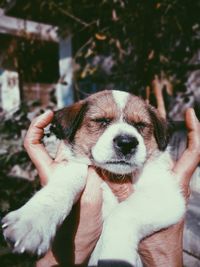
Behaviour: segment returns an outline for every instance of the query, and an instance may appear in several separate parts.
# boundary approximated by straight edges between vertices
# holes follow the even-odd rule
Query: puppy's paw
[[[22,207],[21,209],[11,212],[6,216],[2,219],[2,225],[4,237],[7,242],[13,250],[13,252],[22,253],[26,252],[30,254],[36,254],[39,256],[43,255],[49,248],[52,240],[55,234],[56,228],[50,223],[52,222],[47,222],[45,218],[45,213],[42,215],[34,211],[27,213]],[[52,225],[49,226],[48,223]]]

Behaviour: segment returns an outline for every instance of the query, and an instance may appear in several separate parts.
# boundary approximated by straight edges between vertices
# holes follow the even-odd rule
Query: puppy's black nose
[[[139,143],[136,137],[128,135],[117,135],[113,140],[114,147],[117,152],[119,152],[125,156],[130,154],[134,152]]]

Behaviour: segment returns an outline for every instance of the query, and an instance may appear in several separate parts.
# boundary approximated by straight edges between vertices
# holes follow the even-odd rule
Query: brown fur
[[[74,139],[69,142],[72,142],[74,152],[82,155],[87,155],[90,159],[91,155],[91,149],[108,126],[100,123],[96,120],[103,118],[109,119],[111,124],[118,121],[121,115],[122,115],[115,102],[112,95],[112,91],[101,91],[101,92],[94,94],[83,100],[71,106],[58,111],[56,118],[56,124],[61,126],[67,133],[73,125],[78,126],[71,135]],[[165,123],[160,117],[155,110],[147,104],[140,98],[136,96],[130,95],[126,105],[123,111],[123,120],[132,125],[135,126],[143,137],[148,153],[148,157],[150,157],[152,152],[158,148],[158,141],[155,136],[155,132],[159,130],[154,127],[158,127],[160,132],[160,138],[165,138],[161,136],[166,134],[162,129],[166,128]],[[141,123],[145,127],[139,127]],[[82,109],[82,115],[79,114]],[[86,108],[83,109],[84,105]]]

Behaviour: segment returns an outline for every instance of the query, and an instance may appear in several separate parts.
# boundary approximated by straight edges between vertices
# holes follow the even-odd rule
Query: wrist
[[[139,250],[140,255],[144,266],[149,267],[183,267],[182,256],[182,248],[183,226],[183,221],[177,224],[154,234],[151,236],[145,239],[140,243]]]

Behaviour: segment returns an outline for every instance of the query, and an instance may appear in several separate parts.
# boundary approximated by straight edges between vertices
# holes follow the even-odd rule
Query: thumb
[[[28,130],[24,140],[24,146],[30,158],[34,164],[37,169],[40,176],[46,176],[46,175],[49,171],[49,166],[53,161],[53,160],[49,155],[44,146],[41,142],[44,132],[44,128],[52,121],[54,115],[52,111],[48,111],[43,114],[35,118],[32,122]]]
[[[198,164],[200,160],[200,124],[197,118],[193,109],[188,109],[185,116],[186,124],[188,132],[188,146],[186,150],[185,150],[180,158],[175,164],[173,170],[181,179],[180,183],[181,183],[182,188],[187,191],[189,185],[190,179]]]

